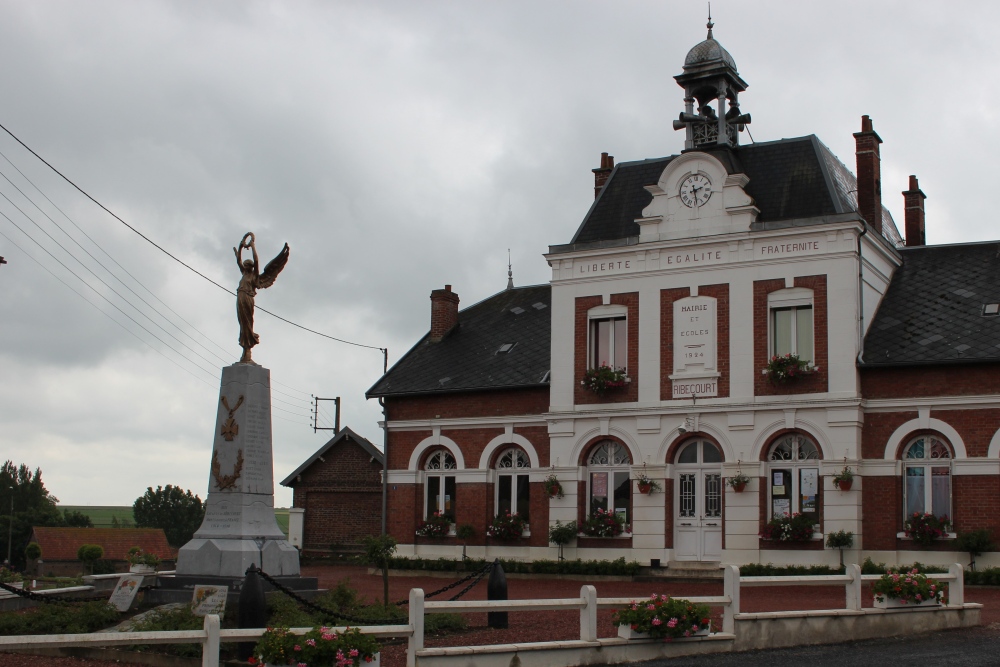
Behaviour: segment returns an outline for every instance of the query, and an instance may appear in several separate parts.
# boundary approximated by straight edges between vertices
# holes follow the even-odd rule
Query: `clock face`
[[[707,203],[712,193],[711,186],[711,182],[708,178],[701,174],[696,173],[688,176],[683,180],[680,186],[679,195],[683,204],[689,207],[700,207]]]

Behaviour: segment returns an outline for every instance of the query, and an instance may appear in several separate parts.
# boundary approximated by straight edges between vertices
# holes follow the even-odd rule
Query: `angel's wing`
[[[284,268],[288,260],[290,249],[286,242],[283,248],[276,257],[267,264],[264,270],[260,275],[258,283],[258,288],[269,288],[274,282],[278,275]]]

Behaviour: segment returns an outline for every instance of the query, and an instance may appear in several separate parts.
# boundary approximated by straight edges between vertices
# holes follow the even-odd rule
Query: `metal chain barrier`
[[[382,623],[367,619],[363,619],[345,614],[344,613],[323,607],[301,596],[285,586],[275,579],[261,570],[257,570],[258,575],[274,587],[287,595],[302,605],[316,612],[328,615],[335,618],[344,620],[359,625],[376,625]]]
[[[0,583],[0,588],[23,598],[39,602],[48,603],[73,604],[80,604],[92,601],[87,599],[72,598],[56,595],[43,595],[2,583]]]
[[[457,594],[449,599],[449,601],[456,601],[478,584],[487,574],[491,572],[495,563],[491,563],[481,571],[469,585]]]
[[[453,589],[462,584],[469,581],[475,577],[476,581],[465,589],[457,596],[450,600],[455,600],[469,590],[484,576],[492,570],[495,564],[491,562],[478,571],[472,573],[435,591],[425,594],[425,600]],[[408,605],[408,599],[404,599],[394,603],[398,606],[404,606]]]

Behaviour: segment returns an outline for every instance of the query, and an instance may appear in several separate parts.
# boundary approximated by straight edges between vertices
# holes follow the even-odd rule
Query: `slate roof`
[[[755,228],[767,228],[768,223],[790,220],[800,220],[853,212],[857,208],[855,175],[814,135],[804,137],[751,144],[734,150],[727,148],[704,150],[721,161],[729,173],[745,173],[750,179],[745,189],[760,210]],[[567,251],[639,236],[639,228],[635,221],[653,198],[642,186],[656,184],[661,173],[675,156],[621,163],[616,167],[569,245],[552,247],[552,252]],[[892,245],[901,245],[901,238],[889,213],[883,207],[883,234]]]
[[[982,316],[983,304],[1000,302],[1000,242],[994,242],[900,248],[903,263],[896,271],[866,336],[862,365],[867,367],[991,361],[1000,360],[1000,316]]]
[[[551,290],[547,284],[505,290],[459,312],[457,326],[438,343],[431,343],[426,335],[408,352],[366,393],[367,397],[541,386],[547,386],[550,366]],[[497,352],[506,343],[516,344],[509,352]]]
[[[158,528],[88,528],[66,527],[33,527],[33,541],[37,541],[42,550],[42,559],[47,562],[58,561],[76,561],[79,548],[85,544],[97,544],[104,548],[104,560],[126,560],[130,547],[139,546],[145,553],[154,553],[162,559],[176,560],[177,551],[168,544],[164,531]]]
[[[282,486],[291,487],[295,485],[295,478],[301,474],[336,445],[345,440],[350,440],[358,444],[377,461],[380,465],[384,466],[384,455],[375,445],[349,428],[345,426],[332,438],[322,446],[308,459],[280,483]]]

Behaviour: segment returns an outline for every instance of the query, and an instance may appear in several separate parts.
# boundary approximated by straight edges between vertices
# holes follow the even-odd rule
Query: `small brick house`
[[[78,548],[86,544],[100,545],[104,550],[102,560],[114,562],[116,571],[124,572],[129,570],[128,551],[137,545],[146,553],[155,554],[161,558],[160,570],[171,570],[175,567],[177,551],[168,544],[164,531],[158,528],[95,528],[73,527],[34,527],[28,542],[37,542],[42,550],[42,556],[36,566],[36,574],[46,576],[77,576],[83,573],[83,563],[77,558]]]
[[[381,524],[383,454],[373,444],[345,426],[280,484],[293,489],[293,507],[302,510],[302,537],[301,550],[304,556],[319,556],[358,551],[365,536],[380,534]]]
[[[581,523],[600,509],[622,518],[626,530],[616,537],[579,536],[566,550],[567,557],[740,564],[755,562],[837,564],[840,555],[823,544],[831,532],[850,531],[855,543],[844,557],[897,563],[965,561],[955,546],[956,533],[986,528],[1000,541],[1000,259],[999,242],[926,246],[923,194],[914,175],[904,192],[905,239],[882,202],[880,139],[867,115],[855,134],[855,174],[814,135],[739,145],[748,118],[737,101],[748,86],[709,28],[708,38],[691,49],[676,80],[684,92],[684,110],[671,127],[684,132],[684,149],[677,155],[620,163],[605,153],[594,171],[595,198],[568,243],[550,246],[544,257],[552,271],[550,284],[506,289],[462,311],[451,285],[432,291],[430,331],[366,393],[386,402],[388,525],[402,554],[456,557],[463,545],[453,534],[433,539],[416,534],[421,522],[437,511],[476,532],[468,542],[470,556],[530,559],[556,557],[547,532],[557,521]],[[924,547],[906,536],[903,523],[914,511],[951,522],[943,539]],[[772,517],[795,514],[811,519],[812,536],[796,543],[761,536]],[[492,518],[509,511],[528,519],[522,536],[500,541],[486,534]],[[620,372],[614,384],[597,393],[588,382],[600,365]],[[660,484],[660,492],[642,493],[635,482],[643,475]],[[846,467],[856,475],[847,490],[833,480]],[[554,475],[564,496],[549,496],[544,481]],[[794,374],[781,373],[784,355],[795,355]],[[738,489],[726,482],[741,473],[751,481]],[[998,565],[996,553],[981,560]]]

